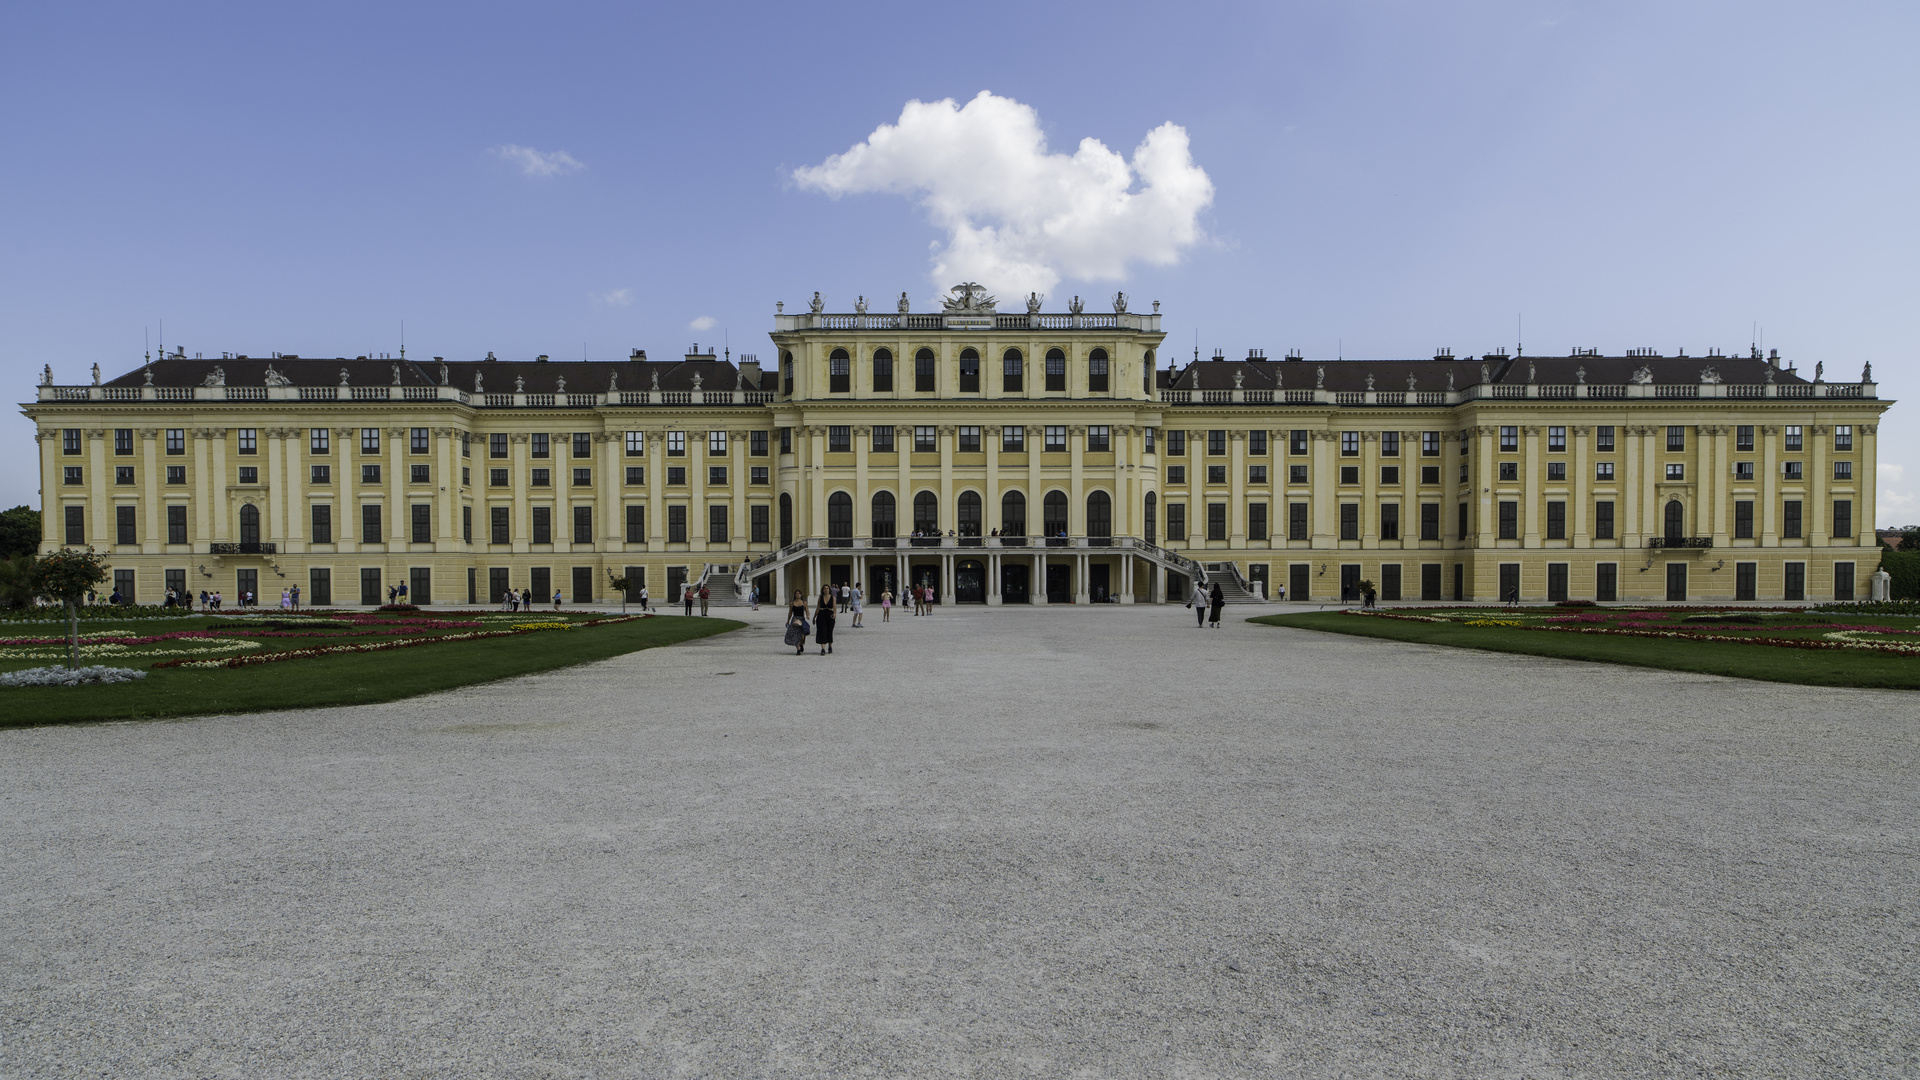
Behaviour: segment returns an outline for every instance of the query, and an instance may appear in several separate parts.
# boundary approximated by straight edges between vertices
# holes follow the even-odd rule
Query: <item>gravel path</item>
[[[1920,1074],[1920,696],[1791,686],[1431,648],[1247,625],[1198,632],[1184,608],[952,610],[841,631],[838,655],[791,657],[768,609],[750,630],[556,673],[381,706],[0,732],[0,1075],[141,1077],[1288,1077],[1900,1076]]]

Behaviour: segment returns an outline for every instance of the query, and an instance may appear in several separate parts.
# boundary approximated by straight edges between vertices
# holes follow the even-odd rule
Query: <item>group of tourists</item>
[[[507,589],[503,592],[501,610],[509,612],[532,611],[535,603],[534,595],[530,588],[522,590]],[[556,589],[551,598],[553,610],[558,611],[562,609],[563,595],[561,590]]]
[[[1225,603],[1224,593],[1219,584],[1215,583],[1209,588],[1206,583],[1196,580],[1192,594],[1187,602],[1188,607],[1196,610],[1197,627],[1219,628],[1222,611]]]
[[[688,584],[683,588],[682,599],[685,614],[691,617],[694,613],[694,607],[697,602],[699,608],[699,615],[703,617],[708,616],[711,596],[710,589],[703,584],[699,585]]]

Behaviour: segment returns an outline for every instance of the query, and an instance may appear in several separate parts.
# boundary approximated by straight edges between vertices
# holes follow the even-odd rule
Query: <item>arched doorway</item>
[[[1057,544],[1057,539],[1068,531],[1068,502],[1065,492],[1058,490],[1047,492],[1043,500],[1043,531],[1051,544]]]
[[[915,533],[921,537],[939,537],[938,511],[938,497],[932,491],[921,491],[915,495],[913,507]]]
[[[970,538],[977,541],[982,534],[982,503],[979,493],[970,490],[962,492],[958,497],[956,504],[956,524],[959,536],[965,541]]]
[[[1003,392],[1010,394],[1023,392],[1023,355],[1020,350],[1011,348],[1006,350],[1003,356]]]
[[[889,349],[883,347],[874,351],[872,363],[872,387],[875,392],[891,392],[893,388],[893,358]]]
[[[1024,539],[1027,530],[1026,515],[1026,502],[1024,494],[1019,491],[1009,491],[1003,494],[1000,529],[1003,540],[1010,537]]]
[[[245,504],[240,508],[239,521],[239,540],[242,545],[259,545],[260,539],[259,510],[255,505]]]
[[[1066,357],[1064,351],[1053,347],[1046,353],[1044,367],[1044,389],[1048,391],[1064,391],[1066,387]]]
[[[851,547],[853,520],[851,496],[843,491],[836,491],[828,497],[827,518],[829,547]]]
[[[1145,495],[1143,517],[1143,535],[1146,543],[1156,543],[1157,513],[1157,493],[1149,492]]]
[[[1002,602],[1009,604],[1030,604],[1030,567],[1024,563],[1017,563],[1011,560],[1002,560],[1000,587]]]
[[[831,351],[829,359],[830,384],[829,391],[833,393],[849,393],[851,388],[851,366],[849,353],[845,349],[837,348]]]
[[[1676,499],[1669,501],[1665,509],[1664,532],[1665,539],[1669,545],[1684,538],[1684,509],[1682,503]]]
[[[782,493],[779,499],[779,530],[780,546],[784,548],[793,543],[793,506],[790,494]]]
[[[887,491],[875,492],[872,498],[872,538],[890,542],[880,546],[892,546],[891,542],[896,536],[895,514],[896,506],[893,494]]]
[[[1112,527],[1111,499],[1105,491],[1095,491],[1088,495],[1087,506],[1087,521],[1086,530],[1090,543],[1104,545],[1111,543]]]
[[[977,393],[980,389],[980,360],[978,352],[971,348],[965,348],[960,355],[959,366],[959,390],[963,393]]]
[[[955,564],[955,601],[962,603],[984,603],[986,599],[986,573],[984,563],[976,559],[962,559]]]

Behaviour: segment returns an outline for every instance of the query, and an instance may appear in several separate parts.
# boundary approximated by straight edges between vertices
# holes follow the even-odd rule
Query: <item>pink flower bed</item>
[[[219,667],[236,668],[258,664],[339,654],[390,650],[438,643],[513,636],[543,631],[510,630],[480,631],[378,642],[348,644],[258,653],[222,660],[193,660],[187,659],[159,662],[151,665],[150,669],[177,667]],[[615,616],[572,624],[579,627],[598,626],[655,617],[650,613],[637,613],[624,616]],[[316,635],[288,634],[284,636],[312,636]]]

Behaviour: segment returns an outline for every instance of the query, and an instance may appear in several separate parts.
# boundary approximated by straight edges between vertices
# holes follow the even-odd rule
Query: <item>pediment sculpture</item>
[[[996,313],[996,299],[977,283],[965,282],[950,289],[952,296],[943,299],[944,310],[949,313],[965,313],[992,314]]]

